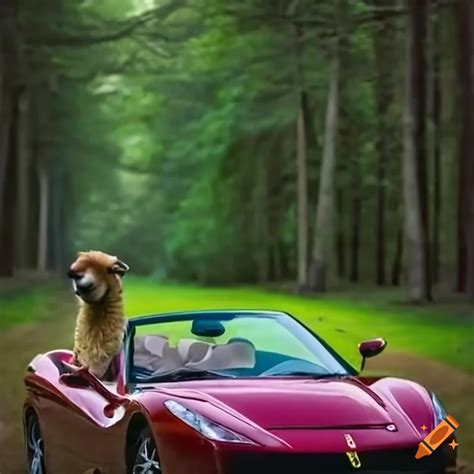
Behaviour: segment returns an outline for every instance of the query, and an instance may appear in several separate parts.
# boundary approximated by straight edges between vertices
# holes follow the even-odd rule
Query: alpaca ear
[[[122,261],[118,260],[108,268],[109,272],[112,273],[119,274],[117,275],[122,276],[124,275],[129,271],[130,267]]]

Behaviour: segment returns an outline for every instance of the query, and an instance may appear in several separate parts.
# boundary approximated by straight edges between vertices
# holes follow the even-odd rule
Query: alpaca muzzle
[[[67,276],[73,280],[73,287],[74,291],[77,296],[83,297],[88,295],[95,290],[96,285],[91,277],[84,273],[76,272],[70,269]]]
[[[68,278],[72,279],[77,280],[81,279],[84,275],[83,273],[77,272],[71,269],[70,269],[67,274]]]

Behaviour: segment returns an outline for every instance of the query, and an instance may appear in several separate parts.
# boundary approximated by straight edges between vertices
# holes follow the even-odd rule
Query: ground
[[[310,300],[298,297],[251,289],[203,289],[191,287],[159,287],[151,283],[131,279],[126,288],[128,314],[135,314],[201,307],[255,307],[275,309],[285,309],[294,313],[317,330],[346,357],[354,364],[358,362],[355,349],[357,340],[378,335],[386,336],[390,343],[385,353],[367,362],[367,369],[371,372],[395,374],[418,381],[436,392],[459,423],[459,454],[464,465],[463,473],[474,473],[474,412],[472,408],[474,393],[474,371],[472,367],[472,320],[465,310],[456,312],[448,322],[440,312],[425,309],[399,308],[395,320],[393,309],[372,301],[370,305],[362,301],[353,300],[349,303],[345,296],[337,299]],[[19,474],[25,472],[20,421],[23,392],[22,376],[28,363],[36,353],[59,347],[71,347],[75,312],[74,299],[65,289],[54,286],[33,290],[11,289],[6,296],[0,294],[0,386],[2,390],[2,403],[0,407],[0,474]],[[13,325],[9,322],[12,317],[17,324]]]

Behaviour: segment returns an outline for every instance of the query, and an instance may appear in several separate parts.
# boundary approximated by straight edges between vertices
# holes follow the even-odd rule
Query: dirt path
[[[71,346],[74,308],[71,304],[64,304],[59,297],[51,311],[65,316],[39,324],[10,329],[0,334],[0,385],[2,393],[0,407],[0,474],[25,474],[21,427],[20,423],[23,394],[22,377],[27,364],[35,354],[51,349]],[[459,454],[464,461],[474,467],[474,412],[472,408],[474,395],[474,377],[440,363],[415,356],[390,351],[368,362],[368,369],[407,377],[420,382],[437,393],[449,408],[450,412],[461,424],[459,431]],[[466,467],[460,472],[472,474],[474,469]]]
[[[25,474],[23,443],[21,425],[21,416],[23,397],[23,375],[28,364],[34,355],[48,350],[62,347],[66,348],[72,346],[72,338],[74,323],[73,315],[75,314],[74,302],[66,304],[60,294],[51,304],[50,312],[56,317],[41,323],[15,327],[0,333],[0,386],[1,390],[0,411],[0,474]]]

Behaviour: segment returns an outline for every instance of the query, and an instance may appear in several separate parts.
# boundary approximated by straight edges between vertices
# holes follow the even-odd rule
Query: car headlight
[[[438,398],[434,393],[431,393],[431,398],[432,400],[435,417],[435,421],[434,423],[436,427],[448,414],[445,408],[441,402]]]
[[[236,433],[226,428],[187,408],[175,401],[171,400],[164,401],[164,404],[169,411],[175,416],[210,440],[224,442],[235,443],[254,444],[253,442],[243,436]]]

